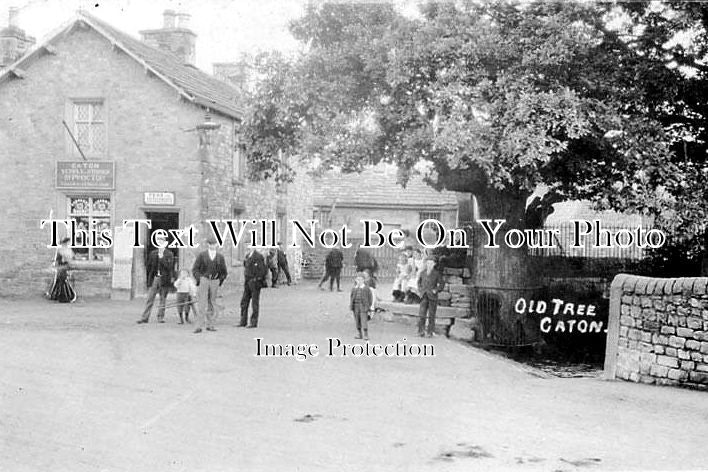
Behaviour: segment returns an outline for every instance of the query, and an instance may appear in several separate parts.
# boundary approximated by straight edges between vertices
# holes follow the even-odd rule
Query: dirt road
[[[236,329],[236,298],[223,299],[226,308],[217,321],[218,332],[193,334],[191,325],[178,326],[173,308],[164,324],[135,325],[142,307],[140,299],[131,302],[89,301],[67,306],[37,300],[28,302],[5,301],[0,318],[1,367],[0,398],[0,471],[356,471],[499,470],[537,471],[614,470],[697,470],[708,467],[708,393],[592,379],[542,378],[512,362],[440,337],[428,341],[414,337],[413,327],[378,321],[371,326],[372,343],[432,343],[435,357],[343,357],[326,355],[327,337],[339,337],[343,343],[353,343],[353,320],[346,314],[347,293],[322,292],[308,284],[264,291],[260,326],[257,330]],[[318,344],[321,355],[306,358],[256,356],[256,337],[269,344]]]

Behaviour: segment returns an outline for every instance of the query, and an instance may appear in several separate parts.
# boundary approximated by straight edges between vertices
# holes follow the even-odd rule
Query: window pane
[[[95,152],[103,152],[105,148],[105,128],[103,124],[91,124],[91,129],[89,143],[89,149]]]
[[[88,215],[90,208],[89,199],[82,197],[75,197],[70,199],[70,215]]]
[[[102,215],[109,216],[110,214],[110,199],[103,197],[93,198],[92,213],[95,216],[104,216]]]
[[[103,121],[103,104],[100,102],[96,102],[91,105],[92,110],[92,114],[91,121],[94,122]]]
[[[75,103],[74,106],[74,118],[76,122],[80,121],[85,122],[89,120],[89,104],[83,103]]]
[[[75,128],[76,130],[76,139],[80,146],[84,151],[90,148],[89,125],[85,123],[77,123]]]

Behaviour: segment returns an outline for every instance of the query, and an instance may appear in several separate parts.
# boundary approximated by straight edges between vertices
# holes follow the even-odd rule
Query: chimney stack
[[[188,13],[178,12],[168,9],[163,12],[163,27],[159,29],[140,31],[143,41],[152,46],[171,53],[176,56],[179,60],[185,64],[195,65],[196,61],[196,34],[188,28],[190,16]]]
[[[170,9],[168,9],[163,12],[163,28],[166,29],[175,28],[176,26],[176,15],[174,11]]]
[[[186,13],[181,12],[177,14],[178,18],[178,22],[177,26],[178,28],[189,29],[189,25],[191,17],[191,15]]]
[[[17,19],[18,14],[20,10],[16,7],[9,7],[8,22],[9,29],[10,28],[18,28]]]
[[[27,35],[18,25],[18,19],[19,9],[16,7],[10,7],[8,11],[8,27],[0,29],[0,70],[8,66],[13,63],[25,54],[36,42],[35,38]]]

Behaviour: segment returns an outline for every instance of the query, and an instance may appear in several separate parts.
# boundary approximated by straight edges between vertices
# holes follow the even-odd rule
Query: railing
[[[529,254],[535,256],[556,256],[572,258],[595,258],[641,260],[647,256],[647,249],[641,246],[646,244],[646,229],[642,230],[644,237],[637,237],[637,226],[625,225],[600,225],[600,232],[596,234],[596,227],[590,228],[590,234],[585,235],[586,227],[585,223],[580,223],[576,229],[575,223],[565,223],[557,225],[547,226],[542,229],[548,235],[553,247],[549,248],[533,248],[529,250]],[[576,247],[575,242],[581,243]]]
[[[650,228],[644,227],[640,229],[642,238],[637,238],[638,225],[612,225],[600,224],[600,241],[601,245],[607,242],[607,234],[610,234],[610,247],[595,246],[595,232],[596,226],[592,225],[589,235],[585,235],[586,225],[581,222],[578,227],[580,245],[575,248],[576,227],[574,223],[569,222],[555,225],[547,225],[543,229],[535,230],[530,238],[526,239],[524,245],[529,248],[528,253],[532,256],[549,256],[570,258],[610,259],[643,260],[647,255],[647,249],[641,246],[646,244],[646,235]],[[467,229],[467,244],[472,248],[475,238],[487,238],[486,234],[478,223],[465,221],[459,224],[458,227]],[[497,236],[497,244],[504,244],[503,226]],[[542,242],[551,247],[541,248],[533,247],[535,242]],[[511,241],[515,242],[519,240],[515,236]],[[631,244],[627,244],[632,237]]]

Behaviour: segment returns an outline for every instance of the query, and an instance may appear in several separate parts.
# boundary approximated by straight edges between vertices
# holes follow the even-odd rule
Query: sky
[[[190,27],[197,34],[196,45],[196,59],[198,68],[212,73],[212,63],[235,61],[242,52],[253,53],[264,50],[294,51],[302,47],[288,32],[288,23],[304,13],[305,0],[92,0],[0,0],[0,29],[8,24],[8,9],[13,6],[19,8],[17,23],[27,34],[36,38],[38,43],[73,17],[78,9],[83,9],[119,29],[138,38],[140,30],[161,28],[163,24],[163,10],[170,9],[191,14]]]

